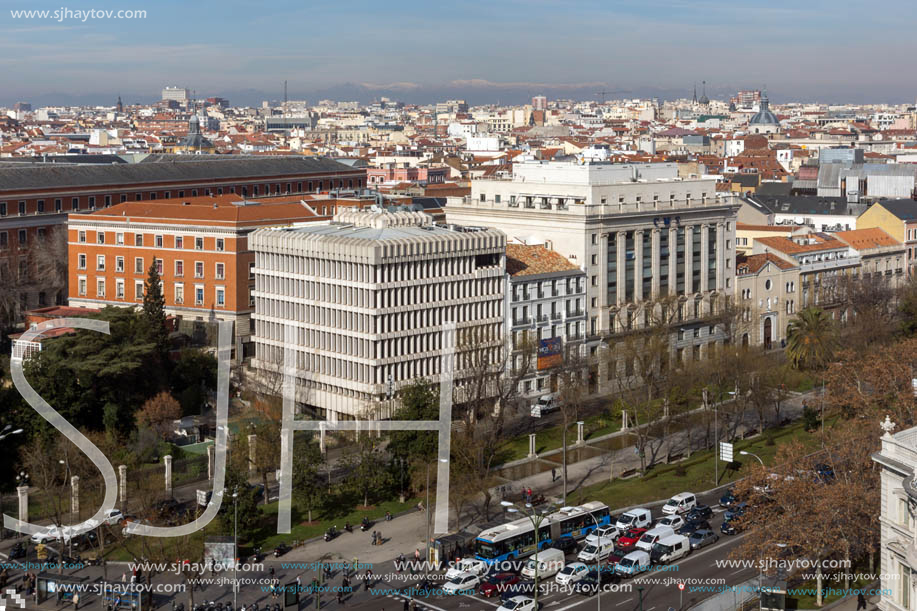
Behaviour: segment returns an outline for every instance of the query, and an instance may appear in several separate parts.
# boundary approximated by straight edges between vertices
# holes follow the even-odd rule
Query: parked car
[[[689,536],[689,540],[692,550],[703,548],[718,541],[719,537],[717,534],[710,529],[702,529],[694,532]]]
[[[667,515],[676,514],[682,514],[694,508],[697,503],[695,495],[689,492],[683,492],[672,497],[662,508],[662,513]]]
[[[650,510],[643,508],[637,508],[628,511],[618,516],[615,526],[622,532],[635,528],[648,528],[652,523],[652,518]]]
[[[725,492],[721,497],[719,501],[720,507],[725,508],[729,508],[738,501],[734,495],[733,488],[728,488]]]
[[[613,525],[606,526],[603,526],[596,529],[586,537],[585,542],[588,543],[594,543],[601,539],[611,539],[612,541],[616,540],[621,533],[620,529]]]
[[[541,397],[534,403],[531,409],[531,415],[534,417],[540,417],[558,409],[558,404],[556,396],[554,393],[548,394]]]
[[[656,523],[656,527],[662,526],[666,526],[676,530],[681,527],[685,524],[685,519],[680,515],[669,515],[659,519]]]
[[[51,526],[32,535],[30,539],[33,544],[43,544],[60,540],[61,536],[61,529],[56,526]]]
[[[109,525],[115,525],[120,523],[124,519],[124,515],[121,510],[117,509],[110,509],[105,513],[104,522]]]
[[[534,592],[534,581],[526,579],[520,579],[517,583],[507,586],[501,594],[501,601],[505,603],[515,597],[520,596],[531,596]]]
[[[648,552],[652,550],[653,545],[662,539],[671,536],[675,534],[673,528],[666,526],[657,526],[652,529],[643,534],[643,535],[637,543],[635,548]]]
[[[740,529],[738,527],[735,521],[724,521],[721,525],[720,530],[722,534],[727,535],[734,535],[738,533]]]
[[[471,573],[461,573],[443,584],[442,589],[445,594],[453,595],[464,592],[472,592],[481,584],[481,576]]]
[[[570,585],[580,580],[585,574],[589,572],[589,568],[587,565],[580,562],[575,562],[565,565],[564,568],[559,571],[555,577],[555,581],[558,585],[563,586]]]
[[[658,564],[666,564],[680,559],[688,555],[691,551],[691,547],[688,538],[682,535],[676,534],[661,540],[654,545],[651,554],[651,562]]]
[[[708,505],[698,504],[685,515],[686,522],[711,519],[713,515],[713,511]]]
[[[519,595],[521,596],[516,596],[504,602],[496,611],[536,611],[536,608],[534,599]]]
[[[273,553],[274,557],[279,557],[289,552],[291,548],[288,545],[281,543],[274,549]]]
[[[617,539],[617,548],[630,552],[636,545],[642,536],[647,532],[648,528],[632,528]]]
[[[563,536],[551,541],[551,548],[558,549],[565,554],[570,554],[576,551],[578,546],[575,539],[566,535]]]
[[[728,522],[732,520],[737,517],[744,515],[747,510],[748,505],[744,501],[733,505],[729,510],[725,512],[724,517],[724,521]]]
[[[704,520],[694,521],[688,522],[681,528],[676,531],[677,534],[688,536],[699,530],[709,530],[711,527],[708,521]]]
[[[513,573],[507,572],[503,572],[493,575],[480,585],[479,592],[482,595],[489,598],[498,595],[506,590],[511,586],[519,582],[518,576]]]

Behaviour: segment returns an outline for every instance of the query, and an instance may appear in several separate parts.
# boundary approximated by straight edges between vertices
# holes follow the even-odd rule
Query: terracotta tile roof
[[[814,238],[820,241],[810,244],[799,244],[788,238],[780,236],[756,238],[756,243],[790,255],[838,249],[847,247],[846,243],[836,239],[829,239],[825,240],[811,234],[805,237]]]
[[[880,228],[864,228],[855,230],[845,231],[835,233],[838,239],[848,244],[852,247],[858,250],[892,246],[900,246],[901,244]]]
[[[513,277],[550,273],[555,272],[580,270],[579,268],[557,252],[548,249],[542,245],[528,245],[507,243],[506,248],[506,271]]]
[[[757,274],[768,263],[772,263],[782,270],[793,269],[799,267],[771,253],[747,255],[737,255],[736,262],[737,275],[744,275]]]

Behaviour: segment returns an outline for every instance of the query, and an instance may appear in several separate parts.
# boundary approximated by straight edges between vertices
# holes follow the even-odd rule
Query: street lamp
[[[238,592],[238,581],[237,577],[238,559],[237,521],[237,511],[238,487],[235,487],[232,497],[233,498],[234,514],[234,556],[233,563],[234,573],[233,596],[233,607],[238,608],[237,596]]]
[[[643,594],[644,588],[645,587],[642,586],[638,587],[639,597],[639,611],[643,611]]]
[[[538,563],[539,541],[539,532],[540,526],[547,516],[546,513],[547,509],[541,511],[543,513],[537,513],[531,503],[527,503],[523,506],[529,511],[524,511],[520,509],[514,504],[508,501],[501,501],[501,505],[510,513],[519,513],[529,519],[533,526],[535,537],[534,583],[533,591],[534,605],[534,609],[538,609]]]
[[[70,513],[71,515],[71,523],[69,529],[69,539],[68,543],[69,551],[69,555],[72,559],[73,553],[72,547],[73,539],[73,529],[75,520],[74,509],[74,497],[73,482],[71,475],[69,464],[69,460],[60,459],[58,464],[65,465],[66,469],[66,479],[70,481],[71,493],[70,503],[71,509]],[[63,538],[63,529],[61,526],[61,535]]]
[[[739,454],[745,456],[752,456],[758,460],[762,466],[764,468],[765,464],[761,458],[755,454],[752,453],[744,450],[743,450],[739,452]]]
[[[596,594],[597,606],[597,611],[601,611],[601,575],[602,573],[601,560],[597,560],[597,590]],[[592,513],[586,513],[594,522],[597,530],[599,526],[597,519]],[[597,542],[596,547],[600,548],[600,542],[597,535]]]

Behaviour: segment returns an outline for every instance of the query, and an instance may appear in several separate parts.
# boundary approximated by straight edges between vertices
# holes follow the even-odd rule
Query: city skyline
[[[471,103],[519,103],[539,93],[551,98],[598,99],[601,90],[622,92],[610,97],[657,97],[668,99],[690,96],[693,82],[708,81],[708,96],[724,98],[734,90],[768,87],[775,101],[907,103],[917,97],[917,87],[900,79],[915,48],[904,30],[917,8],[899,1],[865,24],[844,8],[818,1],[802,7],[783,1],[741,8],[718,0],[691,3],[673,0],[642,6],[581,0],[575,3],[506,1],[494,6],[474,0],[458,11],[406,1],[382,11],[369,2],[350,3],[347,9],[326,2],[302,8],[288,2],[275,3],[269,12],[258,13],[239,2],[185,6],[173,2],[133,7],[105,0],[90,6],[62,6],[48,2],[7,2],[0,26],[6,58],[0,60],[7,78],[0,104],[9,105],[21,99],[37,104],[112,104],[119,94],[126,103],[155,101],[160,86],[172,84],[196,90],[200,96],[218,95],[244,106],[282,97],[282,81],[288,80],[290,98],[370,100],[384,95],[416,104],[463,96]],[[145,19],[66,19],[13,17],[12,10],[146,10]],[[556,32],[570,32],[559,40]]]

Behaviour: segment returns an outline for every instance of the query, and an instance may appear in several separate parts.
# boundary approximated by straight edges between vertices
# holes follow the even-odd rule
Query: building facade
[[[446,210],[448,222],[499,228],[510,238],[527,244],[544,244],[584,270],[587,278],[585,308],[588,320],[585,333],[591,354],[605,338],[655,324],[661,309],[676,313],[671,321],[682,326],[689,354],[694,352],[693,346],[724,340],[717,330],[708,335],[707,317],[717,308],[716,303],[734,294],[735,223],[738,206],[733,195],[716,193],[714,180],[679,180],[676,164],[638,164],[525,162],[515,164],[512,180],[474,180],[470,197],[449,199]],[[611,380],[615,376],[596,371],[600,380]]]
[[[896,240],[904,244],[907,261],[907,272],[910,276],[917,265],[917,201],[909,199],[879,201],[873,204],[856,220],[859,228],[879,228]]]
[[[796,314],[799,279],[799,266],[773,254],[768,254],[738,255],[736,265],[736,292],[735,303],[739,320],[738,340],[743,345],[763,346],[766,350],[785,346],[788,323]]]
[[[390,416],[397,405],[397,391],[421,377],[435,384],[446,378],[449,324],[456,323],[454,378],[457,400],[461,400],[461,388],[471,369],[470,353],[483,354],[492,362],[500,362],[504,339],[505,235],[493,229],[435,225],[426,213],[363,211],[338,214],[330,224],[255,231],[251,239],[255,257],[255,357],[251,366],[265,378],[276,374],[284,364],[284,347],[293,350],[296,370],[296,400],[301,409],[329,420]]]

